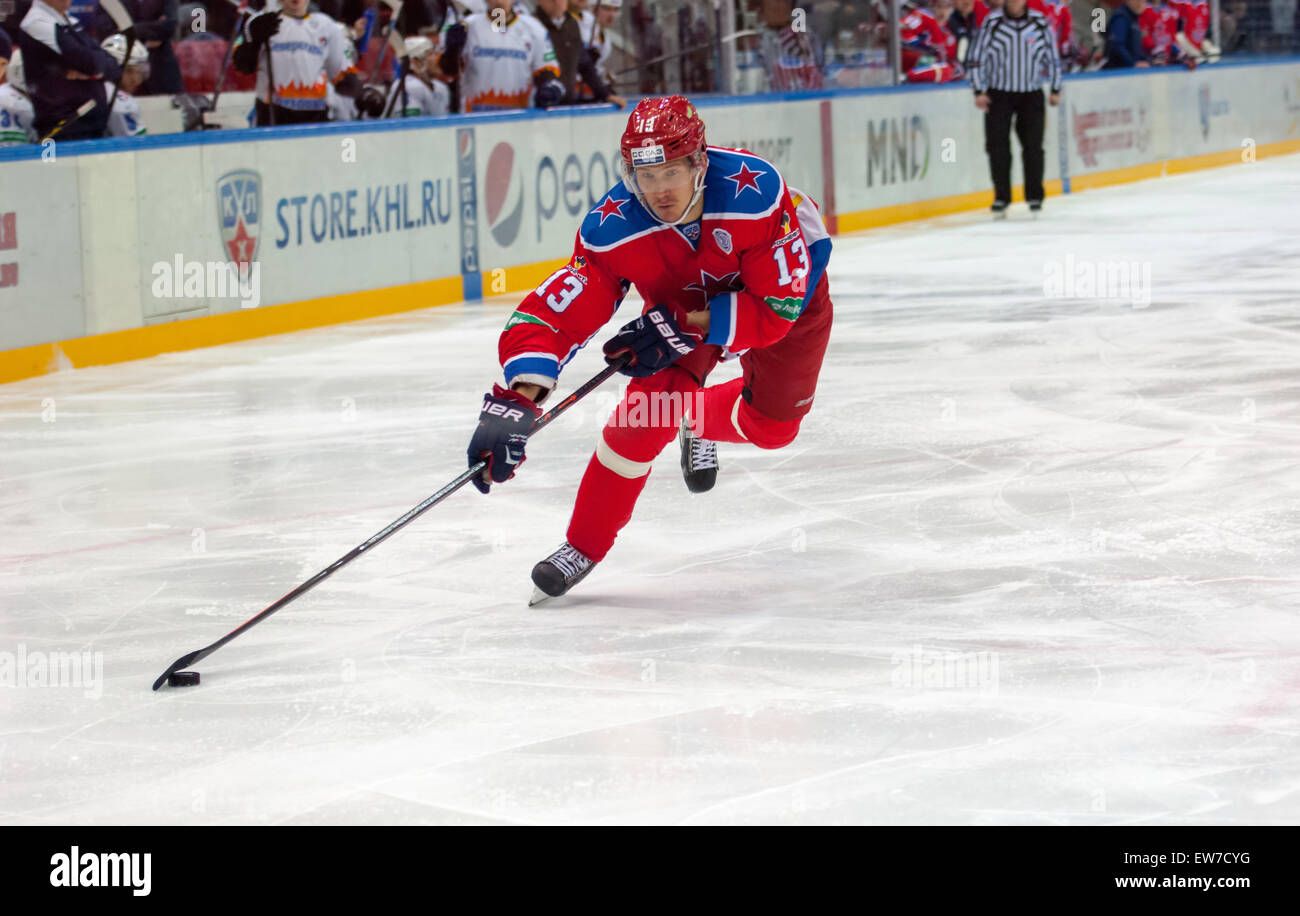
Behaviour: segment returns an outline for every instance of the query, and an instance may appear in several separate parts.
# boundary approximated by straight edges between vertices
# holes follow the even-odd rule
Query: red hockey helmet
[[[632,111],[620,143],[624,180],[648,212],[661,222],[679,224],[684,221],[703,193],[708,162],[703,121],[694,105],[686,97],[676,96],[643,99]],[[659,215],[646,199],[636,175],[637,168],[662,165],[686,157],[692,166],[691,188],[693,195],[680,215],[671,221]]]
[[[666,97],[642,99],[631,113],[621,140],[621,156],[628,171],[639,166],[660,164],[682,157],[691,157],[694,164],[699,165],[705,149],[705,126],[696,108],[686,97],[675,95]]]

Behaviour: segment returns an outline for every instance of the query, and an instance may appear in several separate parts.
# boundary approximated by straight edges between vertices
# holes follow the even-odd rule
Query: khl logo
[[[258,172],[251,170],[236,170],[219,177],[216,186],[219,228],[229,261],[246,265],[256,259],[260,230],[261,196],[261,180]]]

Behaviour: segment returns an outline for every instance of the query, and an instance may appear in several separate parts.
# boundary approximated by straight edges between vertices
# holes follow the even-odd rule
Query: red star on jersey
[[[739,272],[734,272],[720,276],[715,276],[701,269],[701,282],[688,284],[683,289],[703,292],[707,304],[717,295],[724,293],[738,291],[744,287],[739,280]]]
[[[616,216],[622,219],[626,219],[622,212],[622,208],[624,204],[628,203],[630,199],[616,199],[609,197],[593,212],[597,212],[601,214],[601,218],[600,223],[602,226],[606,219],[612,216]]]
[[[246,233],[244,222],[241,218],[238,222],[236,234],[226,243],[232,260],[240,264],[250,262],[254,246],[256,241]]]
[[[725,177],[736,183],[736,197],[746,189],[751,188],[761,194],[757,180],[759,176],[767,174],[767,171],[754,171],[749,169],[746,163],[742,161],[739,172]]]

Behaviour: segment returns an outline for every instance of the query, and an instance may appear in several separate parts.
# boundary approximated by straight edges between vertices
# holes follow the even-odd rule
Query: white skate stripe
[[[742,396],[738,396],[733,406],[731,413],[731,420],[733,427],[741,437],[748,441],[748,437],[739,426],[738,413],[742,400]]]
[[[596,451],[597,459],[603,466],[615,473],[627,479],[636,479],[647,475],[651,470],[652,462],[639,462],[633,461],[618,454],[608,444],[602,434],[598,440]]]

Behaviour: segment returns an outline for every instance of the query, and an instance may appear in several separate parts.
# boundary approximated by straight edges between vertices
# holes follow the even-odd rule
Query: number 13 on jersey
[[[587,279],[576,272],[567,264],[551,275],[536,288],[535,292],[555,313],[562,313],[575,301],[585,288]],[[555,282],[562,277],[560,284]]]
[[[772,253],[773,258],[776,262],[780,271],[779,282],[781,286],[792,286],[796,292],[804,292],[809,271],[809,264],[805,244],[801,236],[796,235],[794,239],[784,244],[780,244],[775,247]],[[797,256],[798,264],[791,272],[790,265],[790,255]],[[787,254],[787,245],[791,251]]]

